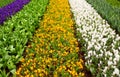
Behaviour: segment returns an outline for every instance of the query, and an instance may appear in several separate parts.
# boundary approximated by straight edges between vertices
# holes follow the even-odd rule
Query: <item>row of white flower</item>
[[[120,76],[120,64],[119,66],[120,58],[120,36],[116,34],[114,30],[111,29],[109,24],[105,20],[101,18],[99,14],[95,11],[93,7],[84,0],[69,0],[70,6],[71,6],[71,10],[73,13],[75,21],[78,26],[77,30],[81,33],[83,38],[86,42],[88,44],[84,45],[87,47],[87,52],[85,53],[86,65],[87,66],[89,66],[92,73],[92,69],[91,68],[97,69],[104,77],[108,77],[110,75],[111,77],[114,76]],[[78,39],[79,41],[81,40],[79,39]]]

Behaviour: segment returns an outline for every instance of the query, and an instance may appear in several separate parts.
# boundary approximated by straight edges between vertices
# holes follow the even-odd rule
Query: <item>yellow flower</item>
[[[22,57],[21,62],[24,62],[26,60],[23,58]]]
[[[84,77],[85,75],[85,74],[80,72],[79,75],[79,76]]]
[[[34,77],[34,75],[29,76],[32,77]]]
[[[37,70],[34,70],[35,73],[37,73]]]
[[[61,65],[58,70],[60,72],[61,72],[63,68],[62,67]]]
[[[39,69],[37,69],[38,73],[40,73],[42,71]]]
[[[25,77],[30,77],[30,75],[26,75]]]
[[[18,71],[17,70],[16,75],[19,75],[21,73]]]
[[[52,77],[58,77],[57,72],[56,72],[52,75],[55,75]]]
[[[32,65],[30,68],[32,71],[34,69]]]
[[[76,62],[76,65],[79,66],[80,69],[83,69],[83,64],[82,66],[81,62]]]
[[[40,77],[44,77],[42,73],[39,74]]]
[[[61,72],[64,68],[65,72],[67,72],[73,77],[78,77],[77,71],[75,69],[76,65],[80,69],[82,70],[83,68],[83,64],[84,64],[83,60],[79,58],[75,55],[73,54],[77,54],[79,50],[77,39],[75,37],[74,32],[74,23],[71,17],[70,7],[69,4],[68,0],[50,0],[49,4],[43,18],[40,23],[40,26],[35,33],[33,37],[33,44],[31,43],[33,45],[28,45],[27,49],[26,50],[27,53],[24,59],[21,60],[22,64],[23,63],[19,69],[17,70],[16,74],[20,74],[22,69],[21,68],[30,68],[30,70],[24,70],[24,72],[21,72],[28,77],[34,77],[32,76],[38,77],[42,77],[51,76],[49,71],[46,71],[49,69],[51,72],[51,67],[55,66],[56,67],[55,69],[53,68],[52,70],[54,73],[53,77],[58,77],[58,73],[62,73]],[[84,73],[79,73],[80,76],[84,76]],[[30,53],[28,53],[29,51],[30,49]],[[34,74],[34,75],[31,74],[35,73]]]

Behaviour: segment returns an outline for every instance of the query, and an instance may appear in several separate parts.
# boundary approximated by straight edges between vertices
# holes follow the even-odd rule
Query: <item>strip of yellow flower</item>
[[[77,40],[74,35],[74,28],[73,24],[74,24],[73,20],[71,18],[70,6],[69,5],[68,0],[50,0],[50,2],[47,8],[47,10],[42,21],[41,21],[39,29],[36,32],[33,38],[32,44],[28,46],[25,53],[27,54],[24,59],[21,60],[21,64],[22,63],[17,70],[16,74],[17,76],[18,77],[57,77],[66,77],[70,76],[75,77],[84,77],[83,69],[83,65],[84,63],[82,59],[80,59],[79,55],[78,57],[79,49]]]

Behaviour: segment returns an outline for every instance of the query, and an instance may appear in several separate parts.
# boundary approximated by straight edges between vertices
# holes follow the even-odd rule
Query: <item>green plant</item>
[[[0,0],[0,8],[14,1],[15,0]]]
[[[0,77],[9,77],[9,74],[11,73],[6,73],[5,68],[4,70],[0,70]]]
[[[16,70],[16,64],[20,61],[23,56],[22,57],[25,48],[28,41],[29,40],[31,39],[34,32],[37,27],[38,27],[40,18],[43,14],[45,10],[45,8],[48,2],[48,0],[39,0],[39,3],[38,0],[31,0],[31,1],[28,5],[24,6],[24,8],[19,12],[13,16],[11,17],[13,18],[8,18],[10,19],[3,24],[5,25],[0,25],[0,69],[2,70],[7,68],[10,72],[10,73],[14,74]]]
[[[114,7],[120,7],[120,1],[119,3],[120,0],[105,0],[109,3]]]

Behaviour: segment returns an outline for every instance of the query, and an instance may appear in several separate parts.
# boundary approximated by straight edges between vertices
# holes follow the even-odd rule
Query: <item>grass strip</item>
[[[84,63],[79,53],[80,53],[77,40],[75,37],[74,32],[74,23],[72,19],[71,18],[70,6],[69,5],[68,0],[50,0],[46,13],[45,12],[44,17],[40,24],[40,26],[39,28],[34,35],[33,39],[28,46],[24,54],[25,54],[25,57],[22,59],[20,64],[17,70],[16,74],[18,77],[23,76],[30,77],[28,76],[35,77],[74,77],[84,77],[84,71],[83,73],[84,66],[83,68]]]

